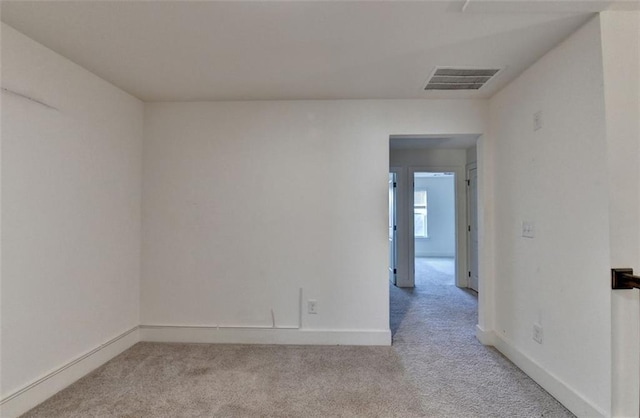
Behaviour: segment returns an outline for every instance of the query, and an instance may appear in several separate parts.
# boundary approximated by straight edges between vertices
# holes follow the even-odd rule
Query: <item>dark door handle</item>
[[[640,289],[640,276],[633,276],[633,269],[629,268],[620,268],[618,269],[612,269],[611,271],[612,289],[632,289],[636,288]]]

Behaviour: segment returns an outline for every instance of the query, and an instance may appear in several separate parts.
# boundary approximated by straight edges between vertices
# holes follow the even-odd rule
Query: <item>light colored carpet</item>
[[[453,275],[454,269],[453,259],[439,258],[416,258],[416,287],[412,289],[391,288],[391,326],[394,337],[393,347],[402,360],[410,381],[417,387],[427,417],[574,417],[570,412],[494,348],[481,345],[475,337],[475,326],[477,322],[477,298],[474,293],[455,287]]]
[[[567,410],[495,350],[480,345],[474,337],[476,318],[476,297],[453,286],[450,261],[419,259],[417,287],[412,290],[391,287],[391,324],[394,335],[394,347],[268,346],[140,343],[27,413],[22,417],[129,417],[473,417],[572,417]]]
[[[25,416],[46,418],[61,417],[283,417],[329,417],[333,416],[356,417],[417,417],[423,415],[419,399],[414,389],[407,381],[398,357],[391,348],[359,347],[315,347],[139,343],[109,363],[31,411]]]

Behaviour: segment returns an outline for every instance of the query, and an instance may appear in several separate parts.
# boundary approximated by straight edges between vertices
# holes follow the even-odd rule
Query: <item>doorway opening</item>
[[[413,214],[412,218],[413,244],[413,259],[414,281],[415,286],[438,285],[456,285],[456,218],[455,173],[447,171],[413,171]]]
[[[389,221],[389,274],[390,282],[401,288],[412,288],[415,284],[415,258],[447,258],[453,272],[455,286],[466,289],[469,285],[471,266],[477,264],[477,244],[473,247],[469,246],[470,233],[475,232],[476,241],[478,236],[477,221],[475,229],[469,230],[469,204],[477,202],[469,198],[469,174],[478,170],[469,171],[470,167],[476,168],[478,152],[477,143],[479,135],[463,134],[445,137],[426,135],[391,135],[389,139],[389,185],[394,186],[389,189],[390,214]],[[443,223],[439,207],[438,190],[427,190],[423,182],[437,182],[453,184],[453,193],[449,188],[448,207],[445,211],[449,216],[447,222]],[[443,225],[454,231],[446,236],[446,241],[441,240]],[[473,258],[470,251],[475,251]],[[476,277],[480,278],[475,268]]]
[[[468,313],[478,321],[482,313],[482,295],[469,290],[471,266],[477,264],[479,243],[476,211],[481,201],[481,193],[473,194],[469,181],[477,180],[479,171],[475,170],[482,144],[478,141],[480,135],[465,134],[446,137],[427,135],[391,135],[389,143],[389,242],[390,320],[392,335],[412,324],[410,305],[423,304],[434,318],[445,320],[440,311],[433,311],[427,308],[433,305],[433,299],[468,308]],[[476,219],[476,253],[471,255],[469,240],[472,232],[470,219]],[[445,199],[439,199],[439,190],[433,185],[424,185],[436,182],[449,185]],[[470,195],[478,196],[479,201],[469,207]],[[450,232],[442,237],[442,228]],[[482,276],[476,273],[479,280],[482,288]],[[449,217],[444,221],[441,211]]]

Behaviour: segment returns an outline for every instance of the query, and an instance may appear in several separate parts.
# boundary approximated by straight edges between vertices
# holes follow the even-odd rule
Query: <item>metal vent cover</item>
[[[477,90],[482,87],[498,73],[501,69],[455,68],[451,67],[436,67],[429,79],[425,88],[426,91],[435,90]]]

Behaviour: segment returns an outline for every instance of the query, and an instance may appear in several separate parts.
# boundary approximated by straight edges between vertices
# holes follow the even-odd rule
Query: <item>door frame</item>
[[[398,232],[397,211],[397,185],[398,179],[396,173],[390,169],[389,172],[389,238],[389,276],[390,282],[394,285],[396,285],[397,279],[397,236]]]
[[[453,172],[455,175],[454,192],[455,196],[454,206],[455,214],[455,239],[456,243],[455,266],[455,283],[457,287],[467,287],[468,283],[467,270],[468,272],[467,249],[466,234],[461,234],[460,231],[465,231],[467,222],[466,215],[467,206],[466,197],[466,180],[465,166],[411,166],[407,168],[407,173],[405,185],[406,191],[404,199],[404,203],[405,207],[404,212],[407,219],[405,233],[407,235],[408,253],[408,264],[407,268],[408,274],[408,287],[415,287],[415,244],[413,234],[413,187],[414,174],[418,172]]]
[[[478,171],[477,162],[468,163],[465,168],[466,196],[466,210],[467,228],[465,228],[466,232],[467,254],[467,268],[469,273],[471,272],[471,247],[472,249],[471,235],[469,229],[471,225],[472,213],[470,195],[470,186],[469,182],[470,178],[470,171],[474,169],[476,170],[476,176],[478,176]],[[477,213],[478,215],[478,198],[476,195],[476,223],[478,223]],[[471,289],[471,279],[469,274],[467,278],[467,285],[466,287]],[[480,275],[478,270],[478,283],[480,280]],[[476,248],[478,253],[477,257],[479,257],[479,248]],[[478,184],[476,184],[476,189],[477,191]],[[477,224],[475,228],[479,228]],[[480,243],[478,239],[478,247]]]
[[[397,186],[395,191],[396,201],[396,223],[397,227],[395,241],[396,239],[396,281],[395,285],[399,287],[410,287],[408,284],[408,264],[403,262],[402,257],[397,256],[400,254],[406,254],[408,244],[406,235],[406,207],[405,209],[406,168],[399,166],[391,166],[388,173],[395,173]]]

